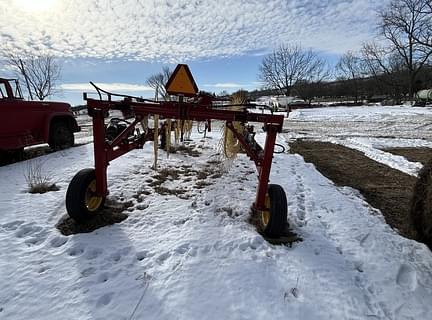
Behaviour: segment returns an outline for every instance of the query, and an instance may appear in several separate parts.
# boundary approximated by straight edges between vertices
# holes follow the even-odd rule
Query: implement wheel
[[[200,121],[198,122],[197,123],[197,129],[198,133],[202,134],[203,133],[206,131],[206,122]]]
[[[418,234],[418,239],[426,244],[432,249],[432,161],[431,161],[421,169],[419,173],[419,177],[415,186],[411,203],[411,216],[412,222]]]
[[[266,210],[261,211],[260,221],[264,234],[269,237],[275,238],[279,237],[283,235],[287,224],[287,202],[286,195],[283,189],[280,185],[272,184],[268,184],[268,190],[266,195],[265,204]]]
[[[91,168],[80,170],[75,176],[74,176],[69,185],[66,195],[66,208],[70,217],[79,223],[85,222],[94,216],[96,212],[102,208],[105,201],[105,197],[97,196],[96,193],[96,179],[95,170]]]

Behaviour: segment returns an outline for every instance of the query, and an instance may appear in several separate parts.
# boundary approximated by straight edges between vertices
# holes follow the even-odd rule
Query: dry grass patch
[[[45,162],[38,160],[32,160],[27,163],[26,170],[24,174],[25,179],[29,189],[27,190],[31,193],[37,193],[42,194],[51,191],[58,191],[59,189],[53,181],[52,175],[46,172],[43,167]]]
[[[180,145],[177,147],[173,149],[176,150],[172,153],[178,152],[184,155],[186,155],[194,157],[199,157],[202,153],[199,151],[195,149],[195,145],[189,145],[191,146],[184,145]]]
[[[156,192],[161,195],[174,195],[176,196],[181,195],[187,192],[187,190],[183,189],[170,189],[162,186],[158,186],[154,188],[155,192]]]

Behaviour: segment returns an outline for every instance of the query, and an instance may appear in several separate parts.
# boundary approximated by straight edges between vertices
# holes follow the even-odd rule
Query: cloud
[[[14,75],[16,72],[16,71],[12,65],[5,63],[4,62],[0,60],[0,70],[1,74],[0,76],[4,76],[8,75],[9,77]]]
[[[25,4],[30,1],[0,1],[0,43],[9,48],[18,50],[47,51],[61,57],[70,58],[91,58],[113,59],[118,58],[134,60],[168,62],[191,61],[199,59],[215,57],[226,57],[245,54],[262,55],[281,44],[291,42],[300,42],[304,46],[331,53],[342,53],[350,49],[358,49],[362,42],[370,39],[374,31],[376,8],[383,4],[374,0],[312,0],[308,1],[286,0],[162,0],[94,0],[84,1],[62,0],[50,0],[50,6],[45,6],[44,10],[36,10]]]
[[[203,85],[206,87],[221,88],[241,88],[249,87],[253,86],[250,84],[246,84],[230,83],[217,83],[215,84],[207,84]]]
[[[120,93],[123,92],[134,92],[151,91],[155,91],[151,87],[144,85],[139,84],[119,83],[95,83],[98,87],[102,89],[107,91]],[[89,83],[65,83],[60,85],[60,88],[65,91],[93,91],[96,89]]]

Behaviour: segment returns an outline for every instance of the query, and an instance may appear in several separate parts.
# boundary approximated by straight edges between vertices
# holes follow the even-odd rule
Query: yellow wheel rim
[[[88,210],[92,212],[98,210],[102,203],[103,199],[103,197],[97,196],[96,193],[96,180],[93,180],[89,185],[87,188],[85,196],[85,204]]]
[[[262,211],[261,216],[261,220],[263,227],[266,227],[269,223],[271,214],[270,211],[270,207],[271,203],[270,202],[270,198],[268,194],[266,194],[265,201],[264,206],[265,204],[265,210]]]

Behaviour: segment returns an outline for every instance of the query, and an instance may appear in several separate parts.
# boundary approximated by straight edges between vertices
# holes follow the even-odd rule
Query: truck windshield
[[[6,85],[4,83],[0,83],[0,98],[7,98],[7,96]]]
[[[24,99],[23,98],[20,87],[18,81],[14,79],[15,80],[9,80],[10,85],[12,90],[12,92],[14,96],[14,98],[20,99]]]

